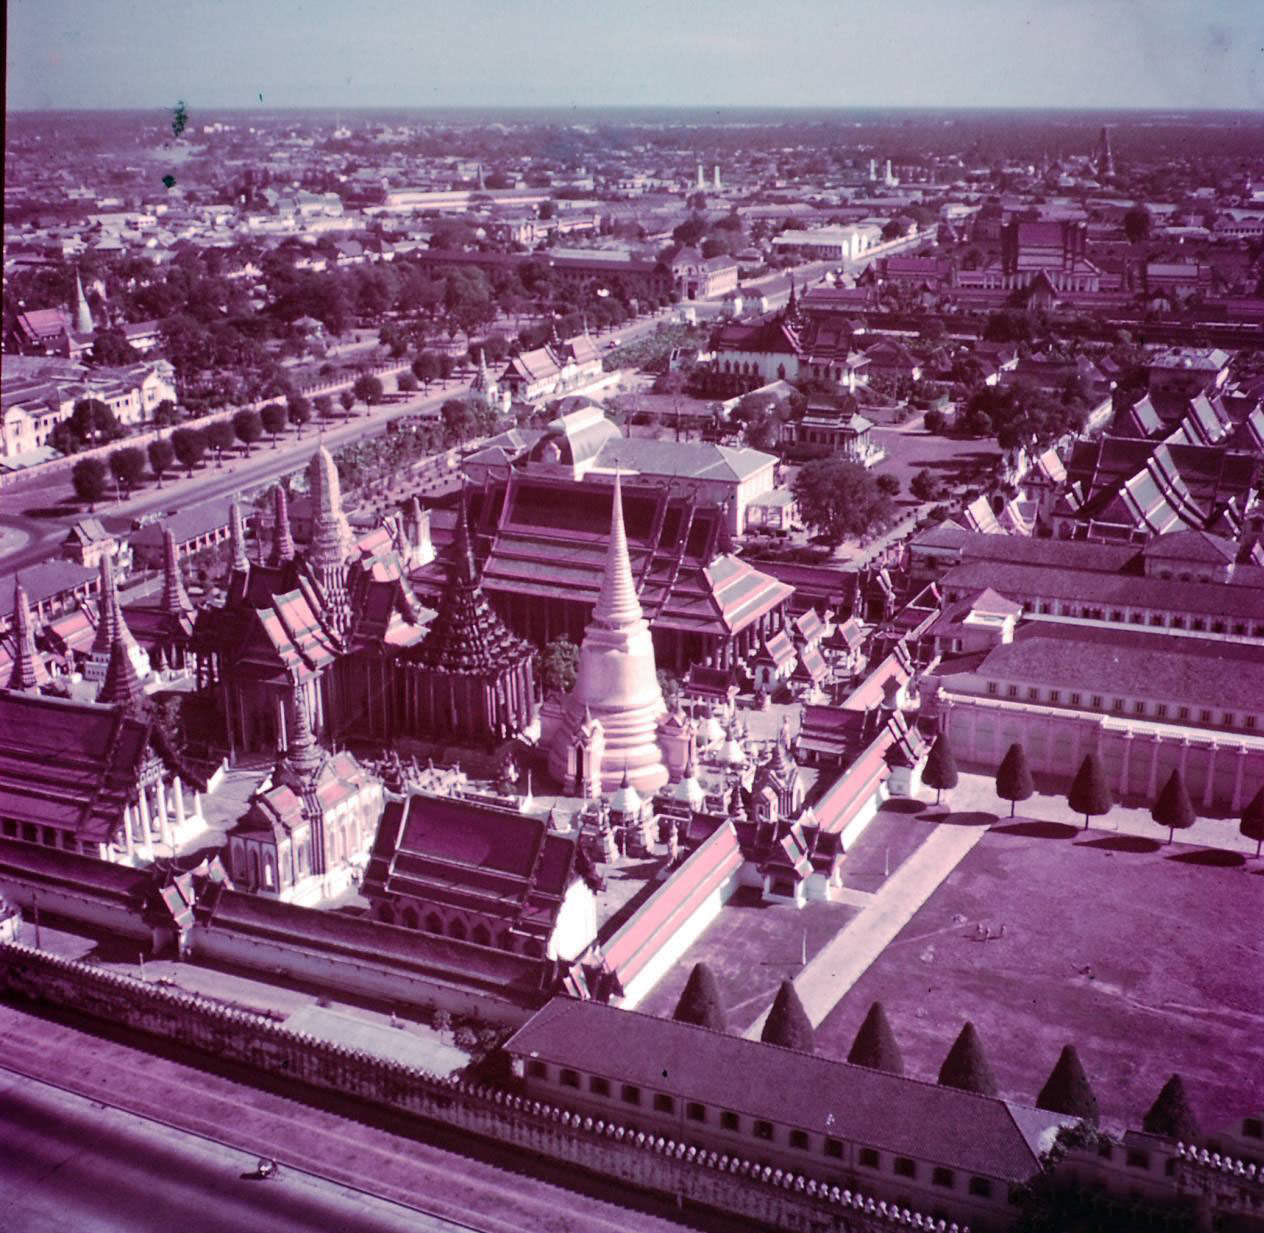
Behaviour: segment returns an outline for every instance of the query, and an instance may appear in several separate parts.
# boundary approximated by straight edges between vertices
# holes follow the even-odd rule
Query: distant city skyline
[[[476,6],[367,0],[353,7],[327,0],[279,0],[262,5],[232,0],[175,7],[144,0],[124,4],[62,0],[9,0],[6,104],[10,110],[162,107],[184,98],[192,108],[616,106],[728,107],[1040,107],[1264,110],[1264,9],[1249,0],[1057,0],[914,0],[892,7],[869,0],[785,0],[779,5],[653,0],[595,6],[571,0],[488,0]]]

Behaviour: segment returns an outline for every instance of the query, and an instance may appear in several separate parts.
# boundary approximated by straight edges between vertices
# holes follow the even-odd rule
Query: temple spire
[[[335,462],[327,449],[322,444],[311,459],[307,469],[312,505],[312,532],[305,558],[310,566],[322,569],[341,569],[354,549],[354,538],[342,508],[340,481]]]
[[[477,579],[477,569],[469,527],[468,502],[465,487],[461,488],[449,576],[454,583],[474,583]]]
[[[76,332],[83,334],[93,334],[95,326],[82,284],[80,272],[76,269],[76,305],[75,324]]]
[[[192,613],[193,606],[185,589],[178,561],[178,555],[174,535],[170,529],[165,529],[163,537],[164,547],[164,579],[162,601],[162,607],[165,612],[175,615]]]
[[[13,621],[14,639],[14,658],[7,687],[16,690],[31,690],[49,682],[49,675],[43,660],[35,651],[33,627],[27,591],[18,577],[15,581]]]
[[[628,626],[644,619],[633,578],[624,522],[620,475],[616,473],[614,480],[610,536],[603,579],[593,614],[594,623],[612,629]]]
[[[322,763],[322,754],[313,732],[306,704],[303,700],[296,678],[292,675],[288,711],[287,742],[284,757],[284,763],[291,773],[304,782],[310,778]]]
[[[106,674],[97,696],[98,703],[121,705],[130,710],[136,710],[144,701],[144,691],[131,656],[122,637],[116,636],[112,646]]]
[[[124,620],[119,600],[113,569],[113,558],[104,552],[100,559],[99,619],[92,649],[93,653],[105,656],[112,654],[114,642],[120,639],[129,646],[134,644],[134,639]]]
[[[246,549],[246,541],[243,517],[239,500],[235,495],[230,503],[230,527],[231,569],[245,571],[250,567]]]
[[[274,517],[273,544],[268,564],[272,566],[284,565],[295,558],[295,549],[288,511],[288,500],[284,486],[278,483],[274,489]]]

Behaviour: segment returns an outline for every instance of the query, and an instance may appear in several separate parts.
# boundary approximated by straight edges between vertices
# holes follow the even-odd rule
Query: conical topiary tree
[[[929,786],[935,788],[937,793],[936,806],[940,804],[942,791],[954,788],[958,782],[958,772],[946,730],[938,735],[929,753],[925,767],[922,773],[922,781]]]
[[[1192,826],[1196,816],[1178,767],[1172,771],[1154,804],[1151,809],[1151,816],[1156,823],[1169,829],[1168,844],[1172,842],[1175,829],[1186,829]]]
[[[1034,786],[1024,747],[1021,742],[1014,742],[1008,749],[998,769],[996,777],[996,792],[999,797],[1012,803],[1010,817],[1014,816],[1016,802],[1030,799],[1034,792]]]
[[[1113,800],[1104,769],[1097,754],[1091,752],[1084,757],[1068,794],[1068,804],[1074,812],[1084,815],[1084,829],[1088,829],[1089,817],[1105,815],[1113,807]]]
[[[1036,1107],[1042,1109],[1069,1115],[1095,1125],[1099,1117],[1098,1103],[1074,1046],[1069,1044],[1063,1048],[1055,1065],[1037,1098]]]
[[[675,1020],[704,1027],[723,1032],[727,1030],[727,1015],[714,974],[706,964],[700,962],[694,966],[672,1016]]]
[[[1257,844],[1257,859],[1261,853],[1261,848],[1264,843],[1264,786],[1262,786],[1245,808],[1241,817],[1240,832],[1244,837],[1255,840]]]
[[[871,1006],[854,1040],[847,1058],[849,1063],[903,1076],[904,1072],[903,1059],[881,1002],[875,1001]]]
[[[997,1085],[977,1032],[972,1023],[967,1020],[940,1068],[938,1079],[938,1084],[990,1096],[997,1095]]]
[[[803,1007],[792,981],[783,980],[764,1024],[761,1035],[761,1041],[809,1053],[814,1051],[814,1029]]]
[[[1187,1097],[1182,1079],[1179,1074],[1173,1074],[1166,1083],[1143,1120],[1143,1129],[1148,1133],[1187,1143],[1196,1142],[1199,1137],[1199,1130]]]

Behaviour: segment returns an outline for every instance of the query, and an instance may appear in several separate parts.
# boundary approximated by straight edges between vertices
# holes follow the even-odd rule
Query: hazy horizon
[[[581,0],[487,0],[479,6],[364,0],[353,10],[333,0],[281,0],[263,5],[227,0],[171,8],[149,0],[91,5],[79,0],[11,0],[8,9],[7,107],[13,111],[151,110],[182,100],[201,110],[595,109],[599,108],[756,109],[1264,111],[1264,6],[1239,0],[1058,0],[908,0],[896,9],[871,0],[785,0],[778,6],[697,0],[686,9],[670,0],[604,5],[598,16]]]

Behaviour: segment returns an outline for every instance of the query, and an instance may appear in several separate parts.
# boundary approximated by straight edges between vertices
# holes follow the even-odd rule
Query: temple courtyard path
[[[814,1026],[821,1023],[861,976],[986,833],[992,819],[989,815],[983,824],[941,822],[868,901],[863,910],[814,956],[793,981],[805,1010]],[[746,1032],[746,1037],[758,1040],[768,1012],[763,1013]]]

